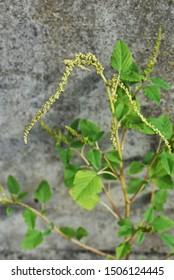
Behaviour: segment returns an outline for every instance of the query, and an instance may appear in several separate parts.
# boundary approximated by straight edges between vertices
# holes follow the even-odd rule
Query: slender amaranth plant
[[[92,210],[99,202],[115,217],[118,223],[118,237],[124,238],[116,247],[116,254],[111,255],[105,252],[89,246],[80,240],[89,234],[83,227],[76,229],[67,226],[57,227],[46,216],[45,203],[52,199],[52,192],[48,182],[43,180],[35,192],[34,196],[41,204],[41,211],[35,209],[22,201],[27,193],[20,192],[20,186],[16,179],[10,175],[7,181],[9,196],[1,185],[1,204],[11,204],[7,209],[7,214],[11,215],[11,205],[16,204],[24,207],[23,217],[28,227],[26,235],[22,243],[22,248],[25,250],[34,248],[43,242],[44,236],[49,234],[53,231],[85,249],[102,256],[113,259],[129,258],[134,243],[141,244],[147,234],[157,233],[165,245],[170,248],[167,258],[174,254],[174,236],[169,233],[162,233],[174,227],[174,221],[162,215],[164,205],[167,200],[168,190],[174,188],[174,183],[172,177],[174,170],[174,133],[172,123],[167,116],[162,115],[157,118],[145,118],[140,111],[141,107],[137,96],[139,92],[143,92],[145,96],[160,105],[160,89],[169,90],[169,84],[159,77],[151,77],[158,55],[161,38],[161,29],[159,29],[152,56],[143,70],[139,70],[126,43],[120,39],[116,44],[111,57],[111,65],[115,71],[110,81],[104,74],[104,68],[94,55],[90,53],[86,54],[79,53],[75,55],[73,59],[64,61],[66,68],[55,94],[48,100],[26,128],[24,134],[24,142],[27,143],[28,134],[35,123],[39,121],[42,128],[50,134],[56,140],[56,149],[62,162],[65,166],[64,179],[65,186],[69,188],[69,192],[74,201],[86,210]],[[79,67],[90,72],[90,66],[94,67],[97,73],[102,79],[106,87],[112,119],[110,133],[110,140],[113,148],[108,151],[100,150],[99,140],[103,137],[104,132],[100,130],[99,126],[86,119],[77,119],[69,126],[65,126],[65,134],[59,128],[57,132],[43,122],[42,116],[47,112],[63,91],[74,68]],[[134,161],[130,164],[128,172],[130,179],[128,184],[126,183],[123,153],[125,136],[128,129],[133,129],[145,134],[158,134],[159,140],[156,151],[149,151],[141,162]],[[135,224],[131,221],[130,213],[131,205],[146,188],[151,188],[151,196],[148,207],[139,223]],[[124,213],[121,212],[110,192],[110,183],[115,180],[119,181],[123,192],[125,207]],[[48,224],[49,228],[43,231],[36,229],[36,220],[38,216]],[[79,156],[85,165],[78,165],[72,162],[75,155]],[[103,192],[107,196],[108,204],[102,201],[99,194]],[[136,178],[132,175],[140,173],[145,172],[144,176]]]

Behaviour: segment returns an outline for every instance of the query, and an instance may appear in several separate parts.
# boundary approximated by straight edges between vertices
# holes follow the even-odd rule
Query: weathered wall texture
[[[160,25],[164,31],[158,64],[154,73],[161,76],[171,84],[171,91],[163,92],[161,109],[153,104],[149,105],[144,101],[143,108],[147,115],[151,114],[156,115],[163,112],[169,115],[174,122],[173,69],[174,71],[174,2],[169,0],[124,0],[93,1],[73,0],[66,1],[58,0],[0,0],[0,105],[0,183],[5,185],[8,174],[14,175],[21,182],[22,186],[31,193],[38,185],[41,180],[46,179],[55,190],[54,206],[50,205],[50,217],[59,225],[85,226],[91,233],[88,243],[104,250],[114,250],[116,242],[116,230],[117,226],[113,218],[109,215],[99,206],[93,212],[86,212],[75,205],[67,194],[67,190],[63,186],[62,166],[58,161],[53,142],[41,129],[38,124],[34,126],[28,140],[28,145],[23,144],[23,132],[25,127],[41,106],[55,90],[64,70],[62,61],[67,58],[71,58],[75,52],[93,52],[103,64],[106,69],[106,75],[110,75],[109,60],[114,45],[119,38],[125,40],[131,49],[137,62],[143,65],[150,55],[157,29]],[[72,76],[66,90],[59,100],[45,116],[45,120],[55,127],[62,127],[77,117],[89,118],[94,120],[109,132],[110,113],[107,107],[107,99],[104,86],[97,76],[77,70]],[[21,252],[19,247],[26,229],[21,218],[21,209],[16,209],[12,217],[8,221],[5,215],[5,209],[0,207],[0,259],[8,258],[15,259],[39,259],[75,259],[96,258],[96,256],[85,253],[61,238],[47,238],[46,242],[39,249],[29,252]],[[141,158],[156,141],[154,137],[144,136],[129,131],[125,156],[128,161],[135,157]],[[135,247],[135,253],[141,257],[144,253],[149,258],[159,258],[165,251],[160,241],[151,236],[141,250]],[[135,203],[132,215],[138,216],[147,206],[145,196]],[[123,200],[118,187],[113,194],[122,208]],[[174,218],[172,203],[172,198],[166,208],[167,213]]]

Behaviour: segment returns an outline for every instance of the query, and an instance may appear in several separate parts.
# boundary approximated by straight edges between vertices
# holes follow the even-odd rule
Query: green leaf
[[[143,164],[145,165],[149,165],[152,161],[155,155],[155,153],[150,151],[148,152],[147,153],[144,158],[143,160]]]
[[[96,133],[93,137],[93,141],[98,141],[104,136],[105,132],[104,131],[100,131]]]
[[[34,197],[40,201],[40,203],[44,203],[50,200],[51,200],[52,196],[52,194],[50,186],[47,181],[42,181],[36,191],[34,195]]]
[[[70,127],[77,131],[79,127],[80,121],[80,119],[76,119],[71,123]],[[70,133],[70,135],[71,135],[71,134]]]
[[[76,149],[81,148],[83,147],[84,143],[79,140],[74,140],[76,141],[69,141],[71,147]],[[70,164],[69,163],[69,162],[65,164],[66,165]]]
[[[99,169],[101,161],[101,154],[100,150],[96,149],[90,149],[87,153],[86,157],[87,159],[94,168]]]
[[[129,253],[131,249],[131,244],[127,242],[123,242],[125,243],[121,243],[116,249],[116,255],[118,259],[121,259]]]
[[[21,188],[20,189],[20,185],[16,179],[11,175],[9,175],[7,181],[8,189],[11,194],[16,194],[14,195],[18,194]]]
[[[118,151],[114,150],[110,150],[112,151],[108,151],[106,154],[107,159],[111,162],[116,163],[118,163],[118,165],[121,161]]]
[[[83,136],[88,138],[89,139],[93,141],[97,141],[94,139],[96,139],[96,135],[100,132],[100,130],[99,126],[98,126],[92,122],[88,120],[84,119],[80,121],[80,129],[82,133]]]
[[[125,71],[128,70],[131,65],[133,61],[131,52],[126,44],[126,43],[121,40],[119,40],[116,44],[114,48],[114,50],[112,54],[110,62],[112,67],[120,73]]]
[[[6,210],[6,214],[9,218],[12,214],[12,208],[11,207],[7,207]]]
[[[129,107],[126,105],[121,103],[117,105],[115,109],[115,114],[117,119],[120,121],[128,111]]]
[[[170,152],[163,151],[159,157],[159,158],[161,162],[161,163],[166,171],[169,175],[173,175],[172,174],[174,170],[174,154],[172,153],[168,153]]]
[[[141,245],[143,243],[145,236],[146,235],[142,232],[138,232],[136,241],[137,245]]]
[[[171,88],[170,87],[168,83],[162,79],[158,77],[155,77],[151,79],[152,83],[159,87],[167,90]]]
[[[164,209],[163,210],[164,205],[167,200],[167,198],[168,194],[166,190],[161,189],[161,191],[160,189],[157,193],[156,191],[153,202],[153,207],[154,205],[155,210],[159,211],[163,211]]]
[[[156,183],[157,187],[159,187],[161,189],[173,189],[174,187],[174,182],[172,181],[172,177],[169,175],[167,175],[163,177],[156,178]]]
[[[163,216],[158,216],[154,218],[151,224],[152,224],[153,227],[156,232],[161,232],[169,229],[173,227],[174,225],[174,221],[170,219]]]
[[[91,210],[100,202],[100,198],[96,195],[90,195],[85,198],[82,198],[78,200],[75,200],[77,201],[75,202],[83,208],[87,210]],[[70,194],[71,196],[71,191]]]
[[[87,237],[89,235],[85,228],[81,227],[79,227],[76,231],[76,237],[79,241],[80,240],[84,237]]]
[[[23,217],[26,224],[30,230],[34,230],[35,229],[37,216],[34,212],[28,209],[26,209],[23,213]]]
[[[133,235],[135,231],[131,221],[128,219],[121,219],[123,220],[119,220],[118,223],[120,227],[119,231],[118,232],[118,237],[125,236],[125,237],[129,237]]]
[[[171,135],[172,137],[173,130],[172,123],[167,116],[163,115],[159,116],[161,117],[155,118],[148,118],[147,120],[151,122],[153,125],[157,127],[164,136],[166,139],[170,139]]]
[[[22,249],[25,250],[30,250],[35,248],[41,244],[44,240],[42,232],[37,230],[28,230],[22,243]]]
[[[169,247],[174,247],[174,235],[168,234],[163,234],[161,235],[160,236],[160,237],[164,244],[165,245]]]
[[[61,227],[59,228],[61,232],[62,232],[67,236],[71,238],[76,236],[76,232],[73,228],[69,227]]]
[[[153,221],[154,217],[154,208],[153,207],[149,207],[145,212],[143,216],[145,222],[150,223]]]
[[[87,206],[92,207],[93,204],[95,206],[98,201],[96,194],[100,193],[102,190],[103,184],[101,179],[96,172],[89,170],[81,170],[76,173],[74,181],[74,187],[70,190],[70,194],[75,201],[79,204],[86,209]],[[92,201],[91,203],[90,205],[90,200]]]
[[[143,164],[139,162],[133,161],[130,166],[129,169],[128,174],[135,174],[140,173],[143,169],[144,165]]]
[[[52,229],[47,229],[42,232],[43,236],[45,236],[50,235],[52,231],[50,230]]]
[[[138,67],[135,61],[133,61],[129,68],[129,71],[132,71],[136,73],[139,73]]]
[[[68,188],[73,186],[73,182],[75,177],[75,175],[79,169],[79,166],[75,165],[70,165],[65,169],[64,176],[64,183],[67,188],[68,186]]]
[[[143,183],[145,184],[146,182],[143,180],[139,178],[132,178],[130,181],[130,182],[127,188],[127,192],[130,194],[132,194],[136,193]]]
[[[157,179],[155,178],[160,179],[158,178],[163,177],[167,175],[167,173],[162,164],[160,159],[158,158],[160,157],[157,157],[150,170],[149,176],[153,179],[153,178]]]
[[[142,80],[143,76],[133,71],[130,70],[121,74],[121,79],[125,81],[138,82]]]
[[[22,200],[28,195],[28,192],[20,192],[17,197],[17,199]]]
[[[160,103],[160,91],[159,87],[158,87],[154,85],[148,85],[150,86],[146,86],[144,89],[144,92],[145,96],[146,96],[153,101],[158,104]]]
[[[68,166],[70,162],[70,161],[74,154],[70,149],[66,148],[61,148],[57,149],[57,150],[59,154],[59,157],[62,163],[66,166]]]

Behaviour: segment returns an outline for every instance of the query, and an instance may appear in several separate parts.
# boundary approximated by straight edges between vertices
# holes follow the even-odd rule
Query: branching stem
[[[106,253],[100,250],[98,250],[90,246],[89,246],[84,243],[73,238],[68,237],[68,236],[61,231],[60,230],[58,227],[55,226],[54,225],[52,230],[56,233],[61,236],[84,249],[89,251],[95,254],[108,258],[116,259],[116,257],[112,255]],[[49,225],[54,224],[48,218],[37,210],[30,206],[26,204],[21,201],[15,200],[17,199],[11,200],[7,199],[7,204],[15,204],[24,207],[24,208],[29,210],[36,214],[38,216],[43,220]],[[5,201],[4,202],[5,204]]]

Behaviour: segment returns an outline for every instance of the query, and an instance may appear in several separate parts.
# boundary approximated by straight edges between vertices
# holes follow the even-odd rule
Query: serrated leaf
[[[129,183],[127,188],[127,192],[130,194],[133,194],[137,192],[144,182],[144,184],[147,183],[143,180],[139,178],[132,178]]]
[[[144,165],[140,162],[133,161],[130,166],[128,172],[128,174],[135,174],[140,173],[143,169]]]
[[[121,259],[129,253],[131,249],[131,244],[127,242],[125,242],[121,244],[116,248],[116,255],[118,259]]]
[[[174,235],[170,234],[164,234],[160,235],[160,237],[161,239],[164,244],[165,245],[169,247],[174,247]]]
[[[159,157],[159,158],[161,162],[161,163],[166,171],[169,175],[173,175],[172,174],[174,170],[174,156],[173,152],[172,154],[168,152],[164,151],[163,151]]]
[[[138,82],[142,80],[143,76],[133,71],[130,70],[121,74],[121,79],[125,81]]]
[[[147,120],[151,122],[151,124],[152,124],[157,127],[164,136],[166,139],[170,139],[171,135],[172,137],[173,130],[172,123],[167,116],[163,115],[159,116],[161,117],[155,118],[148,118]]]
[[[144,89],[144,95],[153,101],[158,104],[160,103],[160,91],[159,87],[158,87],[154,85],[148,85],[150,86],[146,86]]]
[[[15,194],[15,195],[19,193],[20,189],[21,189],[20,186],[19,182],[11,175],[9,175],[7,181],[8,189],[11,194]]]
[[[141,245],[143,243],[145,236],[146,235],[142,232],[140,232],[137,234],[137,238],[136,241],[137,245]]]
[[[52,196],[52,192],[50,186],[47,181],[46,182],[45,180],[41,182],[34,195],[35,198],[39,200],[40,203],[45,203],[50,200],[51,200]]]
[[[163,216],[156,216],[158,217],[154,217],[154,218],[151,224],[152,224],[153,227],[156,232],[161,232],[169,229],[173,227],[174,225],[174,221],[170,219]]]
[[[82,133],[83,136],[86,137],[92,141],[96,141],[95,138],[96,140],[96,136],[100,131],[100,130],[99,126],[90,121],[86,119],[84,119],[80,121],[80,129]]]
[[[81,227],[79,227],[76,231],[76,237],[79,241],[80,240],[84,237],[87,237],[89,235],[85,228]]]
[[[160,191],[159,189],[159,191],[155,193],[153,203],[153,207],[154,205],[155,210],[159,211],[163,211],[164,209],[163,210],[164,205],[167,200],[168,194],[166,190],[161,189]]]
[[[81,198],[83,199],[76,200],[76,203],[86,210],[92,210],[100,201],[100,197],[99,199],[98,195],[90,195],[85,198]],[[71,195],[71,192],[70,193]]]
[[[37,230],[28,230],[23,241],[22,242],[22,249],[25,250],[30,250],[35,248],[41,244],[44,240],[42,232]]]
[[[163,177],[167,175],[167,173],[162,164],[160,158],[159,160],[159,155],[155,160],[150,170],[149,176],[153,179],[153,178],[158,179],[161,177]]]
[[[143,216],[145,222],[150,223],[153,221],[154,217],[154,211],[153,207],[149,207],[145,212]]]
[[[71,238],[76,236],[76,232],[73,228],[69,227],[64,227],[62,226],[59,228],[61,232],[62,232],[67,236]]]
[[[118,151],[114,150],[110,150],[112,151],[108,151],[106,154],[107,159],[111,162],[116,163],[118,163],[118,165],[121,161]]]
[[[68,186],[68,188],[73,186],[73,182],[75,177],[75,175],[79,169],[79,166],[75,165],[70,165],[65,169],[64,176],[64,183],[67,188]]]
[[[12,214],[12,208],[11,207],[7,207],[6,210],[6,214],[9,218]]]
[[[125,71],[128,70],[131,65],[133,61],[131,52],[126,44],[126,43],[121,40],[119,40],[116,44],[113,51],[110,62],[111,66],[120,73]]]
[[[157,187],[159,187],[161,189],[173,189],[174,187],[174,183],[171,176],[169,175],[167,175],[162,177],[156,178],[156,183]]]
[[[118,237],[125,236],[125,237],[129,237],[133,235],[135,231],[131,221],[128,219],[121,219],[123,220],[119,220],[118,223],[120,227],[119,231],[118,232]]]
[[[90,149],[87,153],[86,157],[87,159],[94,168],[99,169],[101,161],[101,154],[100,150],[96,149]]]
[[[105,132],[104,131],[100,131],[96,133],[97,134],[93,136],[93,141],[98,141],[104,136]]]
[[[35,213],[28,209],[26,209],[23,213],[22,215],[26,224],[30,230],[34,230],[35,229],[37,216]]]
[[[171,88],[170,87],[168,83],[162,79],[158,77],[155,77],[151,79],[152,83],[158,86],[159,87],[167,90]]]
[[[86,209],[88,208],[92,209],[96,204],[99,201],[97,195],[99,193],[102,191],[103,184],[101,179],[97,173],[93,171],[89,170],[81,170],[76,173],[74,181],[74,187],[70,190],[70,194],[75,201],[80,205]]]
[[[68,166],[70,163],[70,161],[74,154],[70,149],[66,148],[58,148],[57,150],[59,154],[59,157],[62,163],[66,166]]]

